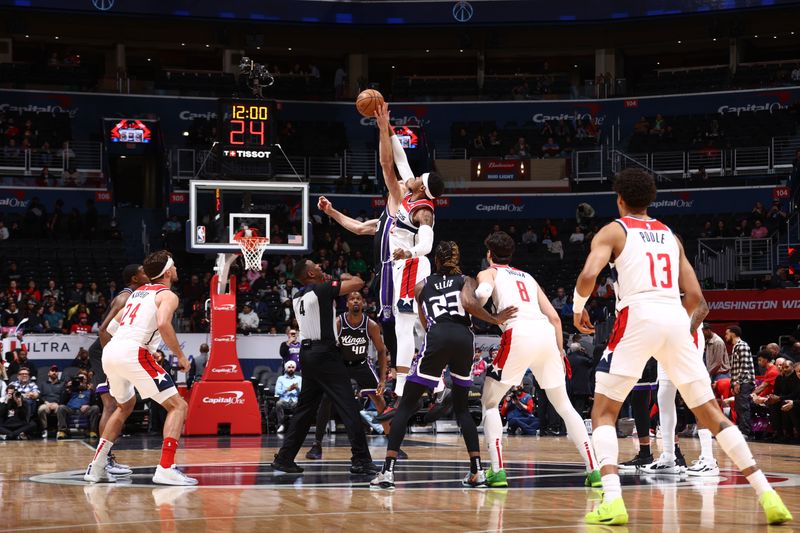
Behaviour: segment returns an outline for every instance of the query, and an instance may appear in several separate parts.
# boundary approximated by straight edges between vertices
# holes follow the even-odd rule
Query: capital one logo
[[[243,405],[245,402],[244,397],[244,392],[239,390],[234,390],[230,391],[221,391],[202,398],[202,403],[206,404],[230,406],[233,405]]]
[[[232,304],[222,304],[214,307],[213,310],[218,311],[231,311],[235,310],[235,304],[231,303]]]
[[[233,364],[229,364],[227,365],[222,365],[211,370],[212,373],[218,373],[229,374],[236,373],[239,365]]]
[[[215,342],[235,342],[235,335],[231,334],[232,335],[223,335],[218,337],[214,337],[213,340]]]

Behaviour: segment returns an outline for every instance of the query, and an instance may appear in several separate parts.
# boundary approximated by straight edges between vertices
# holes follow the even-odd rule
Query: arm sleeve
[[[407,159],[405,152],[399,140],[396,135],[391,135],[391,139],[394,161],[400,175],[404,183],[414,178],[414,174],[409,165]]]
[[[434,234],[432,227],[427,225],[422,225],[417,234],[418,238],[418,242],[410,251],[413,257],[418,257],[428,255],[432,249]]]

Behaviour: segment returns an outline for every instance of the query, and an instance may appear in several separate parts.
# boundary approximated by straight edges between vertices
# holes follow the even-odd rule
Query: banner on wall
[[[767,290],[733,290],[703,291],[710,310],[707,320],[721,321],[800,320],[800,289],[771,289]]]

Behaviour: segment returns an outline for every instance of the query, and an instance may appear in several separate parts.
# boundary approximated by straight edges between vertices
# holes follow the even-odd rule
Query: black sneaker
[[[351,474],[362,475],[374,475],[381,471],[374,463],[370,462],[363,462],[361,463],[355,463],[351,464],[350,471]]]
[[[645,455],[637,454],[635,457],[628,461],[619,464],[618,467],[621,472],[633,472],[637,471],[641,467],[650,464],[654,462],[653,455],[651,454]]]
[[[407,460],[408,458],[408,454],[401,449],[398,452],[397,459],[402,460]]]
[[[675,450],[675,458],[676,456],[675,462],[677,466],[681,468],[681,473],[687,473],[687,464],[685,458],[682,453],[678,445],[676,443]]]
[[[286,463],[279,461],[277,453],[274,460],[271,464],[273,470],[289,474],[297,474],[302,473],[304,469],[292,461]]]
[[[399,399],[395,399],[392,404],[386,407],[386,408],[380,415],[376,416],[373,420],[379,422],[387,421],[391,419],[395,416],[396,412],[396,404]]]
[[[318,442],[314,442],[312,446],[306,454],[305,457],[310,460],[318,460],[322,458],[322,453],[321,444]]]

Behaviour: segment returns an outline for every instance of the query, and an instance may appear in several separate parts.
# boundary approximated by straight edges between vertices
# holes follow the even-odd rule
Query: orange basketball
[[[382,95],[379,91],[372,89],[366,89],[357,96],[356,103],[356,108],[361,115],[365,117],[373,117],[374,113],[378,106],[384,104],[384,99]]]

